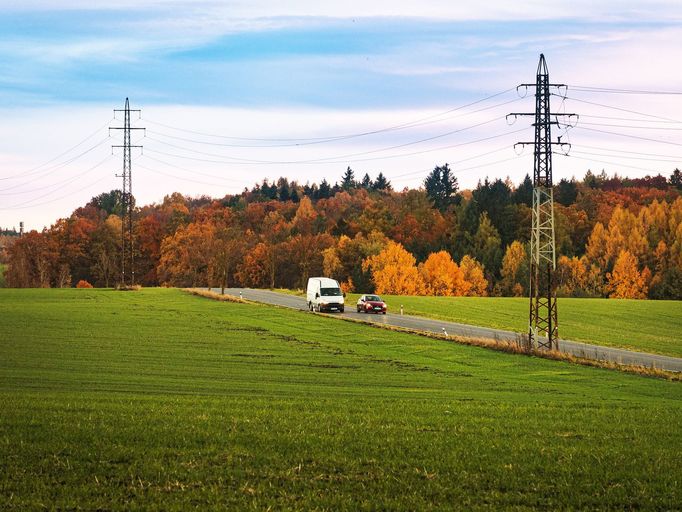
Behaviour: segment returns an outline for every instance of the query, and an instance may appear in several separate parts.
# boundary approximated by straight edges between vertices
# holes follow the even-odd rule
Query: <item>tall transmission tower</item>
[[[559,125],[558,116],[576,117],[576,114],[554,113],[550,111],[550,88],[566,88],[565,84],[551,84],[544,54],[540,55],[535,84],[522,84],[518,87],[535,87],[536,108],[534,113],[512,113],[508,116],[534,116],[535,140],[531,142],[520,142],[516,145],[534,145],[533,201],[532,210],[532,226],[530,244],[530,302],[528,344],[531,348],[535,347],[549,350],[558,349],[558,319],[555,272],[556,268],[556,248],[555,244],[552,169],[552,145],[570,148],[570,144],[551,140],[551,125]]]
[[[146,128],[130,127],[130,112],[142,113],[140,109],[131,110],[129,106],[129,99],[125,98],[125,109],[114,109],[114,115],[118,112],[124,112],[124,127],[110,127],[109,130],[123,130],[123,145],[112,145],[112,148],[123,148],[123,171],[121,175],[115,175],[122,178],[121,207],[122,220],[121,243],[121,286],[135,285],[133,230],[133,206],[131,152],[131,148],[142,148],[142,145],[131,145],[131,130],[144,130]]]

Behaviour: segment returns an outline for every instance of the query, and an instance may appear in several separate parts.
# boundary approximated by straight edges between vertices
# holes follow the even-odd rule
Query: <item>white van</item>
[[[338,282],[332,279],[323,277],[313,277],[308,279],[307,290],[307,306],[310,311],[335,311],[344,312],[344,298],[345,294],[342,292]]]

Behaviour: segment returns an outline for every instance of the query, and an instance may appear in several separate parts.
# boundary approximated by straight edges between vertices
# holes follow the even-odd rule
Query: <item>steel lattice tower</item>
[[[566,87],[562,84],[550,84],[548,71],[544,55],[540,54],[535,84],[523,84],[519,87],[535,87],[535,113],[513,113],[509,116],[534,115],[535,140],[531,142],[519,142],[520,145],[534,144],[533,202],[532,209],[532,226],[530,242],[530,273],[529,280],[530,302],[528,343],[530,348],[558,349],[558,319],[555,272],[556,266],[556,251],[554,229],[553,189],[552,176],[552,145],[570,146],[566,143],[551,141],[551,126],[559,124],[557,116],[575,116],[575,114],[555,113],[550,112],[550,87]]]
[[[130,127],[130,112],[142,112],[138,110],[131,110],[129,106],[129,99],[126,98],[124,109],[114,109],[114,113],[119,112],[124,112],[124,127],[110,127],[110,129],[123,130],[123,145],[115,145],[111,148],[123,148],[123,173],[116,177],[122,177],[121,210],[122,229],[121,236],[121,286],[135,285],[133,230],[133,209],[132,180],[131,151],[133,147],[142,148],[142,145],[131,145],[131,130],[144,130],[144,128]]]

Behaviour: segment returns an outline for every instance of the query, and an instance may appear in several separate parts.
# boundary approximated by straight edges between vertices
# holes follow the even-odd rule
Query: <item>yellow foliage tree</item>
[[[639,272],[638,267],[638,261],[636,256],[626,250],[621,250],[614,265],[613,272],[607,274],[607,289],[610,298],[633,299],[645,299],[648,291],[646,280],[647,276]]]
[[[391,241],[381,252],[364,260],[362,266],[365,271],[370,270],[377,294],[384,294],[407,295],[418,295],[424,292],[424,283],[415,264],[416,260],[401,244]]]
[[[322,251],[323,261],[323,271],[324,275],[329,277],[338,278],[338,275],[342,269],[342,265],[338,255],[335,247],[330,247]]]
[[[465,255],[460,262],[460,268],[463,274],[467,289],[463,294],[467,296],[487,296],[488,282],[484,275],[484,267],[477,261],[468,255]]]
[[[501,271],[502,279],[501,283],[502,293],[506,295],[522,296],[524,293],[524,288],[521,283],[526,281],[528,276],[527,257],[524,246],[518,241],[513,241],[507,248],[502,261],[502,267]]]
[[[293,220],[294,228],[300,233],[306,235],[312,234],[314,221],[317,217],[317,213],[314,208],[310,199],[305,195],[300,202]]]
[[[649,245],[642,224],[642,219],[636,216],[626,209],[616,206],[609,222],[608,231],[606,239],[606,257],[609,262],[613,262],[620,254],[621,250],[627,250],[639,260],[646,256]]]
[[[590,262],[595,263],[600,269],[605,269],[608,262],[607,259],[607,234],[602,222],[597,222],[594,227],[588,239],[586,246],[586,256]]]
[[[459,296],[464,295],[469,288],[464,279],[464,274],[448,252],[444,251],[440,251],[435,253],[431,253],[427,259],[419,268],[422,277],[424,281],[426,294],[438,296]]]

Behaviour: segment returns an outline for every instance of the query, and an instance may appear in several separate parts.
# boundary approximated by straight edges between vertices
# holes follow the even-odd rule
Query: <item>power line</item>
[[[638,160],[650,161],[661,162],[665,162],[672,163],[681,161],[679,157],[674,157],[666,160],[659,158],[641,157],[635,156],[631,156],[627,159]],[[595,153],[591,152],[577,151],[574,147],[571,149],[570,156],[576,153],[586,155],[598,156],[602,156],[611,158],[617,156],[601,153]]]
[[[569,85],[570,89],[580,92],[597,92],[601,93],[624,94],[647,95],[682,95],[682,91],[667,91],[645,90],[628,89],[618,88],[610,88],[590,86]]]
[[[562,95],[555,93],[551,93],[552,96],[560,97],[566,99],[592,105],[615,110],[620,111],[651,118],[660,119],[666,121],[671,121],[676,123],[681,122],[674,119],[664,117],[623,108],[590,101],[569,97],[566,95]]]
[[[175,168],[179,170],[212,178],[219,179],[236,183],[244,184],[245,182],[242,180],[237,180],[221,176],[217,176],[212,174],[206,173],[199,171],[193,170],[155,158],[145,154],[141,158],[149,159],[167,166]]]
[[[181,137],[157,131],[152,133],[167,138],[197,144],[221,147],[238,148],[265,148],[296,147],[348,140],[353,138],[387,132],[391,130],[378,130],[359,134],[332,136],[326,138],[304,139],[291,139],[299,142],[283,142],[288,139],[274,139],[283,141],[278,144],[244,144],[213,142],[199,140],[185,137]],[[458,115],[432,121],[417,123],[405,124],[400,129],[424,126],[430,124],[443,122],[452,119],[471,115],[519,101],[520,97],[490,106],[464,113]],[[181,131],[188,131],[171,127],[167,125],[161,125],[169,128]],[[211,137],[216,137],[227,138],[218,135],[211,135]],[[154,124],[162,124],[151,121]]]
[[[81,177],[99,167],[114,156],[109,154],[106,158],[79,175],[74,177],[61,186],[49,192],[21,203],[19,203],[10,207],[0,208],[6,210],[29,208],[51,203],[72,195],[87,187],[79,187],[79,189],[73,192],[52,200],[36,204],[28,204],[40,199],[46,197],[55,192],[62,189],[66,186],[81,178]],[[98,182],[102,180],[101,177]]]
[[[598,123],[594,123],[579,121],[580,126],[581,125],[611,127],[630,129],[653,130],[681,131],[682,128],[670,127],[643,126],[625,125],[620,124]]]
[[[554,154],[561,156],[587,161],[594,162],[628,168],[645,171],[651,173],[656,173],[661,171],[657,170],[630,165],[621,163],[582,157],[576,156],[571,155],[573,154],[566,154],[558,152],[554,152]]]
[[[671,124],[682,124],[682,122],[670,120],[671,121],[655,120],[644,119],[630,118],[617,117],[607,116],[600,116],[584,114],[581,114],[581,118],[589,118],[610,120],[627,121],[631,122],[648,123]]]
[[[283,161],[271,162],[269,163],[276,164],[345,164],[370,161],[383,160],[411,156],[460,147],[495,139],[518,133],[525,130],[521,129],[510,131],[461,143],[443,146],[414,152],[370,158],[349,160],[329,161],[325,160],[293,161],[287,162]],[[148,152],[161,154],[166,156],[210,163],[224,164],[235,163],[222,160],[214,160],[170,153],[151,149],[147,149]],[[259,162],[243,162],[242,164],[249,165],[261,163]],[[209,154],[208,156],[214,156]]]
[[[624,137],[653,142],[677,146],[682,146],[682,143],[679,143],[657,139],[655,139],[634,135],[628,134],[624,134],[610,131],[583,127],[578,125],[573,129],[585,130]]]
[[[11,190],[15,189],[20,187],[34,182],[42,178],[47,174],[53,171],[63,168],[68,165],[97,148],[109,140],[108,136],[102,140],[98,143],[77,155],[64,162],[55,165],[41,172],[36,176],[32,179],[21,183],[0,189],[0,192]]]
[[[145,121],[170,129],[187,133],[209,137],[235,140],[261,142],[292,142],[297,141],[301,142],[310,141],[328,141],[353,138],[393,131],[415,126],[419,124],[475,105],[489,100],[515,90],[515,88],[510,88],[472,102],[435,114],[405,123],[400,124],[369,131],[323,137],[311,138],[254,138],[214,134],[210,133],[190,130],[175,127],[145,118]],[[517,101],[518,99],[509,101]]]
[[[63,156],[67,154],[89,140],[105,128],[109,124],[110,120],[109,121],[75,145],[56,156],[44,163],[27,171],[23,171],[12,176],[4,177],[0,177],[0,181],[14,179],[20,176],[28,176],[32,174],[36,171],[57,160]],[[99,144],[91,148],[92,150],[99,145]],[[80,155],[87,153],[87,151]]]
[[[149,139],[164,145],[192,153],[215,158],[221,158],[238,162],[252,164],[298,164],[321,163],[334,160],[343,160],[338,163],[344,163],[349,158],[388,151],[426,142],[469,130],[501,120],[505,116],[501,116],[472,125],[442,133],[436,135],[405,143],[361,152],[335,156],[304,160],[281,161],[275,160],[258,160],[227,156],[219,154],[211,153],[185,147],[160,140],[153,137],[146,137]]]
[[[595,149],[601,151],[606,151],[632,154],[646,156],[657,156],[665,158],[682,159],[682,156],[674,155],[664,155],[657,153],[636,152],[634,151],[618,149],[605,148],[597,146],[587,145],[580,145],[579,147],[591,149]]]

